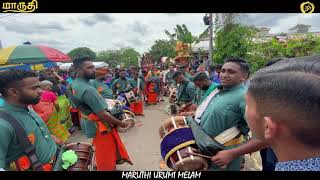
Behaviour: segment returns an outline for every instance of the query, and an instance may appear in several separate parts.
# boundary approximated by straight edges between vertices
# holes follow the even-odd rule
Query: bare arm
[[[214,163],[222,168],[226,168],[229,163],[236,158],[246,154],[255,152],[264,148],[267,147],[267,144],[259,140],[254,138],[243,144],[235,148],[227,150],[220,151],[214,156],[212,158],[213,163]]]
[[[109,125],[113,127],[118,125],[123,126],[125,126],[125,123],[122,122],[114,117],[109,113],[105,110],[107,106],[106,105],[105,100],[99,95],[97,90],[93,88],[88,90],[87,90],[85,94],[82,97],[84,101],[93,111],[96,116],[91,117],[91,119],[89,116],[89,119],[96,121],[100,120],[108,123]]]
[[[243,155],[255,152],[267,147],[267,144],[262,141],[255,138],[252,138],[247,142],[242,145],[239,146],[233,149],[230,149],[230,150],[234,155],[238,157]]]
[[[53,72],[53,75],[59,79],[59,82],[64,82],[65,80],[59,75],[57,74],[59,73]]]
[[[123,126],[124,124],[123,122],[117,119],[109,113],[105,111],[100,111],[102,112],[97,113],[97,115],[99,118],[101,120],[106,122],[114,127],[115,126]]]

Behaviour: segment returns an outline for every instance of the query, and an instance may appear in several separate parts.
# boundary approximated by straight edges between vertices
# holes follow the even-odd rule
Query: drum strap
[[[140,78],[138,78],[137,83],[137,88],[138,88],[137,92],[139,95],[140,91]]]
[[[13,128],[14,128],[16,136],[17,136],[19,145],[20,147],[30,160],[32,169],[35,171],[43,171],[43,169],[42,165],[38,159],[35,152],[36,149],[35,148],[30,142],[26,133],[24,129],[18,122],[15,118],[8,113],[2,110],[0,110],[0,117],[10,123]]]

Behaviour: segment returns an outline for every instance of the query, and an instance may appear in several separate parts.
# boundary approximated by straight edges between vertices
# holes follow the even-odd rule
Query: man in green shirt
[[[203,72],[198,72],[198,73],[194,75],[193,80],[197,88],[196,90],[196,94],[194,102],[196,103],[198,107],[199,107],[206,97],[208,97],[210,93],[214,91],[214,90],[220,85],[216,83],[212,83],[208,76]],[[180,115],[186,116],[190,115],[194,115],[195,111],[192,111],[188,112],[180,113]]]
[[[141,100],[144,90],[145,86],[143,80],[139,78],[139,73],[140,72],[134,71],[132,73],[132,79],[130,79],[130,84],[133,88],[136,96],[138,96]],[[137,92],[138,90],[139,89],[139,92]],[[138,86],[139,83],[139,87]]]
[[[221,151],[211,158],[213,162],[209,170],[228,170],[239,171],[243,158],[241,153],[246,152],[254,152],[253,149],[257,150],[263,146],[265,146],[265,144],[255,139],[249,141],[243,144],[244,140],[243,136],[247,136],[249,129],[245,117],[245,100],[244,96],[247,90],[243,83],[249,76],[249,67],[245,60],[238,58],[230,58],[232,59],[227,59],[222,69],[221,76],[221,85],[216,90],[212,91],[198,108],[195,114],[195,120],[200,126],[206,134],[213,138],[225,147],[226,150]],[[222,134],[226,135],[227,132],[232,132],[233,136],[224,139]]]
[[[129,78],[126,77],[126,72],[124,68],[123,68],[121,69],[120,70],[120,77],[113,82],[112,85],[112,89],[114,94],[117,95],[124,93],[125,93],[129,92],[132,88],[131,84],[130,86],[130,82]]]
[[[206,73],[202,72],[199,72],[194,76],[193,80],[197,88],[198,87],[201,91],[202,89],[203,93],[199,95],[199,101],[198,105],[200,105],[207,96],[219,86],[219,84],[215,83],[212,82],[209,78]]]
[[[177,71],[173,74],[173,78],[177,85],[178,84],[179,84],[178,88],[177,99],[177,105],[180,106],[179,112],[187,112],[192,111],[196,109],[196,105],[194,104],[193,103],[195,98],[196,92],[196,88],[193,82],[189,81],[184,75],[182,71]]]
[[[176,72],[174,70],[174,66],[172,65],[169,66],[169,70],[165,75],[165,80],[166,84],[172,84],[174,81],[172,77],[174,72]]]
[[[140,78],[143,82],[144,84],[145,79],[144,81],[144,77],[141,72],[141,68],[137,66],[133,66],[132,68],[132,72],[138,72],[138,78]]]
[[[204,91],[199,88],[200,87],[196,87],[196,94],[195,92],[196,96],[195,94],[194,104],[199,105],[201,103],[201,99],[203,96],[204,95]]]
[[[113,99],[115,98],[111,89],[107,86],[105,82],[107,73],[108,73],[108,69],[105,67],[101,68],[96,69],[95,74],[96,72],[96,78],[91,80],[90,79],[90,84],[100,93],[103,98],[108,99]]]
[[[132,74],[132,79],[130,79],[131,85],[133,87],[133,91],[135,95],[136,98],[136,102],[132,102],[130,105],[130,107],[135,115],[139,115],[144,116],[143,109],[143,95],[145,86],[143,80],[139,78],[139,72],[137,71],[133,71]]]
[[[34,72],[19,70],[13,71],[4,71],[0,73],[0,92],[3,96],[6,102],[1,110],[6,112],[15,118],[25,131],[31,143],[35,148],[35,154],[41,164],[48,164],[55,156],[57,149],[56,143],[50,134],[44,121],[32,110],[28,108],[28,105],[39,103],[41,92],[40,83],[39,79]],[[20,158],[26,157],[23,149],[21,149],[17,137],[15,130],[9,122],[0,117],[0,169],[5,170],[10,170],[15,167],[19,167]],[[27,170],[31,168],[29,163],[29,166],[22,169],[16,168],[18,170]]]
[[[177,65],[177,67],[178,71],[182,71],[184,76],[186,76],[184,77],[190,81],[194,80],[193,79],[192,76],[188,73],[188,69],[189,65]]]
[[[77,77],[74,81],[71,86],[74,103],[81,113],[82,118],[81,121],[85,132],[88,138],[93,138],[93,143],[95,147],[97,167],[98,170],[109,170],[107,171],[115,170],[117,163],[122,162],[126,162],[131,163],[130,159],[124,146],[115,128],[117,126],[126,127],[127,123],[121,121],[112,116],[111,114],[106,111],[107,107],[105,100],[98,92],[90,83],[90,79],[95,79],[95,69],[91,59],[88,57],[81,57],[83,58],[78,58],[73,61],[74,66],[77,72]]]

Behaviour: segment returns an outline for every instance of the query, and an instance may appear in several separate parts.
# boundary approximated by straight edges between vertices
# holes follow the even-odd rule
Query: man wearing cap
[[[178,83],[179,87],[178,85],[177,101],[177,105],[180,106],[179,112],[191,111],[193,108],[193,110],[196,109],[196,105],[194,104],[193,103],[195,98],[196,88],[193,82],[189,81],[184,75],[182,71],[177,71],[173,74],[173,78],[177,85]]]

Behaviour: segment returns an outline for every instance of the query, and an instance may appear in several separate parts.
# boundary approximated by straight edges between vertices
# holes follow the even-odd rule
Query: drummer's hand
[[[124,128],[128,126],[128,122],[121,122],[119,125],[119,127]]]
[[[211,158],[212,162],[217,165],[221,167],[219,168],[225,169],[230,162],[236,158],[236,155],[230,150],[221,150],[223,151],[219,151],[216,155]]]

